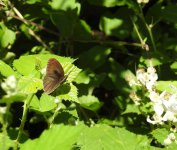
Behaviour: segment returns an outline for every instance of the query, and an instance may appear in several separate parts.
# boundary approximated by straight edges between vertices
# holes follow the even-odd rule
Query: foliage
[[[177,63],[176,59],[177,53],[176,31],[177,17],[177,2],[170,0],[166,1],[132,0],[28,0],[25,1],[19,0],[10,1],[6,0],[0,0],[0,82],[1,86],[0,97],[0,149],[20,149],[24,150],[39,149],[61,149],[66,150],[72,149],[97,150],[106,149],[110,150],[115,149],[176,149],[177,101],[177,83],[176,79],[177,69]],[[43,79],[46,73],[46,66],[50,58],[54,58],[60,62],[67,78],[55,91],[48,95],[43,91]]]

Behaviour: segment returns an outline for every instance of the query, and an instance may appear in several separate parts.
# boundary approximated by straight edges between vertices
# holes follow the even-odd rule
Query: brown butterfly
[[[46,74],[43,80],[43,90],[48,94],[52,93],[58,86],[59,88],[59,85],[65,81],[67,77],[67,75],[64,75],[64,71],[62,66],[61,65],[55,58],[51,58],[51,60],[50,58],[47,65]]]

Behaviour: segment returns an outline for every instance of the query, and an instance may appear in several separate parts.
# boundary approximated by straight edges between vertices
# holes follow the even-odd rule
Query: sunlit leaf
[[[158,81],[156,87],[159,91],[163,92],[164,91],[174,94],[176,93],[177,87],[177,81]]]
[[[77,0],[58,0],[60,1],[56,0],[51,0],[50,2],[49,0],[49,5],[53,8],[51,9],[58,10],[66,10],[64,11],[69,10],[71,10],[77,8],[79,13],[80,8],[80,4],[77,2],[75,1]]]
[[[133,12],[128,9],[124,8],[120,8],[115,14],[110,14],[102,16],[100,20],[99,26],[100,30],[106,34],[108,36],[113,36],[117,37],[121,39],[124,39],[129,36],[132,30],[132,23],[130,19],[130,16]],[[124,14],[123,16],[120,14]]]
[[[29,140],[24,143],[20,145],[20,149],[23,150],[31,150],[29,149],[36,150],[42,149],[45,150],[55,150],[59,149],[64,150],[71,150],[76,142],[82,128],[81,126],[70,126],[58,125],[54,125],[56,126],[51,126],[53,127],[43,132],[43,134],[37,139],[33,140]]]
[[[35,96],[32,101],[30,105],[32,108],[32,109],[36,110],[40,112],[44,112],[49,111],[53,109],[57,106],[54,100],[55,98],[55,97],[48,95],[44,93],[40,98],[39,100],[36,96]]]
[[[27,94],[34,93],[38,92],[37,91],[42,89],[43,87],[42,80],[37,78],[24,76],[25,77],[21,77],[18,82],[17,89],[19,92]]]
[[[79,145],[81,145],[81,149],[88,150],[92,149],[93,150],[99,150],[103,149],[108,150],[115,150],[116,148],[121,149],[129,150],[129,149],[133,150],[138,149],[148,149],[148,145],[147,138],[144,136],[134,134],[122,128],[112,128],[106,125],[102,125],[104,124],[100,125],[97,125],[93,127],[84,129],[82,132],[78,142]]]
[[[153,129],[152,134],[156,140],[162,144],[163,144],[164,140],[166,139],[168,134],[168,130],[164,128],[160,129],[161,128],[158,128],[154,130]]]
[[[62,85],[61,89],[59,86],[58,92],[59,92],[57,97],[61,100],[62,100],[62,99],[71,101],[79,103],[78,99],[78,95],[77,97],[78,93],[77,88],[71,83],[69,84]]]
[[[1,132],[0,135],[0,140],[1,138],[0,143],[0,148],[1,150],[5,150],[9,149],[14,146],[14,141],[11,140],[9,136],[8,138],[8,135],[4,133]]]
[[[3,23],[0,23],[0,47],[3,47],[4,48],[8,46],[13,44],[16,38],[16,36],[15,32],[14,32],[6,27]]]
[[[76,60],[68,57],[63,57],[51,54],[41,54],[39,55],[34,55],[22,56],[18,59],[13,62],[14,67],[18,70],[17,71],[23,75],[28,75],[34,72],[36,65],[36,60],[40,61],[41,65],[41,68],[45,68],[47,65],[47,63],[50,58],[54,58],[58,60],[62,65],[63,67],[66,74],[67,72],[65,70],[66,70],[65,66],[69,65],[67,64],[71,64]],[[69,68],[72,68],[70,65]]]
[[[75,81],[77,84],[84,83],[84,84],[88,84],[90,80],[90,78],[88,74],[90,72],[87,70],[85,71],[83,71],[79,73]]]
[[[126,0],[88,0],[91,4],[105,6],[106,7],[110,7],[121,6],[126,4]]]
[[[6,77],[10,76],[11,75],[17,75],[12,68],[1,60],[0,61],[0,74]]]
[[[81,106],[85,108],[93,111],[97,111],[103,104],[104,103],[99,102],[98,98],[92,95],[90,95],[84,96],[86,95],[79,97],[79,101]]]
[[[175,62],[170,66],[171,68],[175,73],[176,75],[177,73],[177,62]]]
[[[8,103],[6,104],[16,102],[23,102],[26,98],[26,96],[27,95],[18,93],[14,95],[9,95],[11,96],[7,95],[3,96],[0,101],[0,103]]]

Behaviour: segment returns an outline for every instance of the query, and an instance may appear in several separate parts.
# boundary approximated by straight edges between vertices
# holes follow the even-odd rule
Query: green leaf
[[[16,60],[14,60],[13,65],[20,74],[24,75],[28,75],[33,73],[37,64],[37,61],[40,61],[41,62],[41,66],[39,67],[44,68],[47,66],[47,63],[50,58],[54,58],[58,60],[60,62],[64,69],[64,71],[66,74],[69,73],[65,71],[66,69],[66,67],[72,68],[75,65],[68,66],[68,65],[73,63],[75,60],[76,59],[72,59],[68,57],[63,57],[51,54],[42,54],[38,55],[34,55],[22,56],[18,59]]]
[[[170,67],[174,72],[176,75],[177,73],[177,62],[173,62],[175,63],[172,63]]]
[[[76,16],[76,11],[72,10],[73,11],[66,11],[68,12],[61,11],[57,11],[57,13],[52,13],[50,16],[53,23],[58,29],[63,37],[65,38],[69,38],[72,37],[74,29],[79,20],[78,19],[77,14]]]
[[[139,110],[138,106],[137,106],[134,104],[128,104],[125,111],[122,113],[122,115],[128,113],[135,113],[140,114],[140,110]]]
[[[32,37],[32,36],[29,32],[29,26],[25,24],[21,24],[20,26],[20,30],[23,31],[21,32],[25,34],[27,38],[31,39]]]
[[[38,100],[38,99],[35,95],[33,98],[30,104],[30,106],[33,107],[31,108],[40,112],[44,112],[52,110],[57,106],[55,102],[54,103],[55,97],[48,95],[44,93],[40,98],[40,100]]]
[[[9,138],[5,133],[0,133],[0,149],[3,150],[7,150],[13,147],[14,145],[14,141]]]
[[[126,0],[88,0],[88,2],[92,4],[97,5],[108,7],[110,7],[121,6],[126,4]]]
[[[90,82],[90,78],[88,74],[91,73],[87,70],[80,72],[75,80],[76,83],[78,84],[85,83],[83,84],[88,84]]]
[[[77,87],[78,88],[80,92],[79,91],[79,95],[92,95],[93,92],[95,88],[100,87],[104,81],[106,76],[107,76],[106,73],[97,74],[92,71],[90,71],[89,69],[84,73],[86,73],[85,76],[88,76],[82,79],[78,79],[80,78],[79,75],[76,79],[76,83],[78,84]],[[83,83],[80,83],[81,82]]]
[[[119,31],[119,29],[118,28],[123,25],[123,20],[122,19],[114,18],[109,18],[104,16],[104,17],[101,18],[100,25],[100,29],[106,33],[106,35],[110,36],[115,34],[113,33]]]
[[[173,142],[173,143],[167,146],[166,149],[169,150],[176,150],[177,148],[177,146],[176,142]]]
[[[0,74],[6,77],[10,76],[11,75],[15,75],[16,76],[17,75],[12,68],[1,60],[0,61]]]
[[[170,37],[167,39],[165,39],[165,42],[161,43],[160,49],[166,49],[164,50],[168,52],[166,53],[172,52],[170,51],[174,51],[176,54],[177,50],[177,46],[176,39],[172,37],[171,39]]]
[[[15,42],[16,36],[15,32],[14,32],[6,27],[3,23],[0,23],[0,47],[4,48],[9,46],[10,45],[11,45]]]
[[[34,77],[26,76],[22,76],[19,80],[18,82],[17,89],[20,93],[28,94],[35,93],[39,90],[41,90],[43,87],[42,80]]]
[[[32,73],[35,69],[35,56],[29,55],[27,56],[21,56],[19,59],[15,60],[14,59],[13,65],[20,74],[24,75],[28,75]]]
[[[139,62],[140,60],[140,64],[139,67],[143,66],[144,65],[148,66],[147,67],[152,65],[153,63],[153,66],[157,66],[162,64],[162,62],[158,56],[157,55],[152,58],[150,59],[145,58],[142,56],[141,55]],[[156,56],[157,56],[157,57],[156,58]]]
[[[31,109],[38,110],[40,110],[40,102],[37,96],[35,94],[32,98],[31,103],[30,101],[30,105]]]
[[[146,19],[148,22],[148,24],[152,23],[152,17],[153,19],[153,20],[160,21],[159,19],[161,19],[162,13],[161,15],[162,11],[162,7],[160,3],[155,3],[157,4],[152,5],[148,10],[145,17],[146,17]]]
[[[62,86],[57,89],[59,90],[56,90],[57,94],[59,95],[56,97],[60,99],[58,100],[62,100],[62,99],[75,102],[79,103],[78,98],[78,92],[76,86],[75,86],[71,83],[69,84],[60,85]]]
[[[168,129],[162,128],[158,128],[154,130],[153,129],[152,134],[155,139],[157,139],[157,141],[161,143],[162,145],[164,141],[167,137],[169,133],[170,132],[166,130]]]
[[[126,5],[130,8],[134,10],[135,12],[139,12],[139,7],[136,1],[128,0],[88,0],[88,2],[94,5],[102,6],[105,7],[109,7],[107,8],[111,7],[122,6]]]
[[[56,0],[51,0],[50,2],[49,0],[49,5],[53,8],[51,9],[58,10],[65,10],[63,11],[75,9],[77,8],[79,13],[80,9],[80,5],[77,1],[76,3],[76,0],[58,0],[60,1]]]
[[[68,81],[66,82],[70,82],[68,83],[75,81],[75,79],[78,75],[80,73],[81,69],[78,68],[72,64],[68,64],[64,65],[65,70],[64,68],[64,70],[66,75],[68,75],[68,76],[66,80]]]
[[[0,103],[5,103],[9,104],[15,102],[21,102],[25,100],[26,99],[26,95],[24,94],[17,93],[17,94],[9,96],[10,95],[6,95],[1,98]]]
[[[74,41],[75,40],[79,40],[77,41],[82,40],[80,41],[87,40],[92,40],[91,33],[92,35],[92,31],[90,27],[84,20],[80,20],[80,22],[79,20],[75,26],[73,36]]]
[[[81,106],[85,108],[93,111],[97,111],[103,104],[102,102],[99,102],[98,98],[92,95],[86,95],[88,96],[82,95],[84,96],[79,97],[79,101]]]
[[[157,85],[156,86],[157,90],[161,91],[161,92],[165,91],[171,93],[171,94],[175,94],[176,93],[177,85],[177,81],[157,81]]]
[[[20,149],[23,150],[37,150],[41,149],[44,150],[56,150],[60,149],[61,150],[71,150],[74,146],[79,135],[82,129],[82,127],[80,126],[70,126],[58,125],[54,125],[53,127],[48,130],[44,131],[42,135],[37,139],[33,140],[29,140],[24,143],[20,145]]]
[[[94,70],[98,68],[102,65],[103,65],[106,60],[106,59],[111,52],[111,50],[112,49],[101,46],[95,46],[95,47],[81,54],[78,61],[79,61],[80,66],[83,68],[92,68],[90,69]]]
[[[161,15],[162,19],[164,19],[165,21],[169,21],[175,23],[177,22],[177,6],[175,5],[169,5],[165,7],[162,11],[162,17]]]
[[[133,11],[129,10],[131,9],[124,8],[120,8],[116,13],[112,15],[112,14],[105,15],[101,17],[99,25],[100,30],[105,33],[105,34],[109,36],[113,36],[117,37],[121,39],[123,39],[127,38],[130,34],[132,30],[132,23],[130,19],[130,16],[133,15]],[[123,14],[125,15],[122,15]]]
[[[34,4],[38,2],[41,2],[43,0],[26,0],[26,3],[29,4]]]
[[[124,69],[123,66],[122,66],[113,59],[111,58],[109,59],[111,71],[110,72],[108,75],[109,77],[112,81],[116,88],[116,90],[118,90],[119,91],[127,94],[127,93],[131,92],[132,89],[130,88],[129,83],[132,80],[136,80],[136,78],[134,74],[129,70],[128,69]]]
[[[140,149],[138,150],[145,149],[149,149],[147,140],[148,141],[146,136],[137,135],[130,132],[122,128],[112,128],[106,125],[102,124],[103,125],[97,125],[93,127],[84,129],[81,134],[78,140],[78,145],[81,145],[81,149],[88,150],[103,150],[101,149],[110,150],[115,150],[115,148],[117,148],[121,150],[135,150]]]

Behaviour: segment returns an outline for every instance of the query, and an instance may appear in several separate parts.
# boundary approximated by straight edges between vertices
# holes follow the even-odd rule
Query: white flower
[[[171,121],[176,122],[176,118],[174,114],[175,113],[169,112],[171,111],[166,111],[165,115],[163,117],[163,121]]]
[[[154,114],[152,117],[153,119],[154,120],[150,119],[149,115],[147,118],[147,122],[148,122],[152,124],[163,124],[163,122],[162,117],[157,115],[158,114]]]
[[[10,76],[2,83],[1,84],[2,89],[8,94],[6,95],[10,95],[8,96],[13,95],[16,93],[17,81],[15,77],[16,76],[11,75],[13,76]]]
[[[164,145],[170,145],[172,142],[168,137],[164,140]]]
[[[136,71],[136,76],[138,81],[139,80],[144,86],[145,84],[148,80],[148,75],[145,71],[144,69],[139,69]]]
[[[136,81],[137,80],[132,79],[128,80],[129,86],[132,87],[137,85],[141,85]]]
[[[164,109],[162,105],[162,103],[158,102],[160,103],[156,103],[154,106],[154,110],[157,116],[161,117],[164,111]]]
[[[176,94],[171,95],[168,99],[163,99],[162,102],[166,110],[166,112],[163,118],[164,121],[170,120],[169,121],[177,122],[177,116],[176,118],[177,112],[177,105]]]
[[[163,103],[165,107],[167,110],[172,112],[176,114],[177,114],[177,103],[176,94],[174,94],[170,96],[169,100],[163,100]]]
[[[153,102],[158,102],[160,98],[159,94],[154,91],[151,91],[149,95],[150,100]]]
[[[168,136],[171,141],[175,141],[176,139],[176,137],[174,133],[170,133]]]
[[[145,85],[148,91],[153,91],[153,87],[154,87],[158,78],[158,74],[157,76],[155,68],[151,67],[149,67],[148,66],[147,71],[146,73],[144,69],[139,69],[136,71],[136,75],[138,82],[139,80],[141,84]]]
[[[170,133],[164,141],[165,146],[166,145],[170,145],[172,142],[176,142],[176,137],[174,133]]]
[[[155,68],[151,67],[148,67],[147,71],[148,77],[148,81],[146,83],[146,88],[150,91],[152,91],[154,86],[155,85],[158,78],[158,76],[157,76]]]
[[[155,83],[151,81],[150,81],[146,83],[146,87],[149,91],[153,91],[153,87]]]
[[[149,73],[148,75],[149,81],[154,82],[156,82],[158,78],[157,74],[155,73]]]

